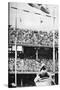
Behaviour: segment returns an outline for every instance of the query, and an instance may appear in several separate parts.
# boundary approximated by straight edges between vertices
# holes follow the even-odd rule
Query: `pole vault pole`
[[[55,27],[54,29],[55,25],[55,6],[53,9],[53,72],[55,76]],[[55,83],[55,78],[54,81]]]

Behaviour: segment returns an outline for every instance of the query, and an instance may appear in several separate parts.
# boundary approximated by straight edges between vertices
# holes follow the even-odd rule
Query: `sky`
[[[17,27],[21,29],[37,30],[40,31],[41,30],[45,31],[49,31],[54,29],[57,30],[58,28],[58,6],[52,5],[47,5],[50,12],[50,14],[52,17],[48,17],[45,15],[47,14],[42,11],[38,9],[31,7],[26,3],[17,3],[13,2],[15,3],[11,2],[10,5],[10,15],[9,14],[10,18],[9,16],[10,20],[9,18],[9,24],[13,26],[11,27],[15,27],[16,23],[16,18],[17,20]],[[30,11],[30,13],[22,11],[24,10],[26,10]],[[53,17],[53,16],[57,17],[55,18],[55,22],[53,22]],[[11,7],[15,7],[19,9],[16,10],[12,8]],[[39,13],[42,15],[33,14],[35,13]]]

